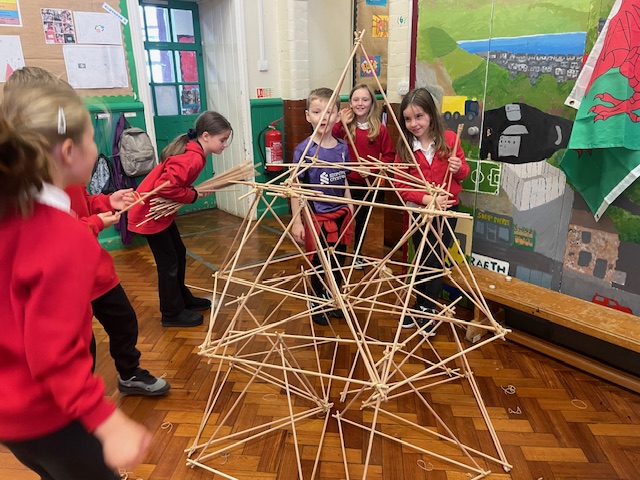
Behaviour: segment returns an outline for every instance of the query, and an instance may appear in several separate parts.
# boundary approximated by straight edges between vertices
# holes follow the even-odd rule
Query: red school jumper
[[[92,333],[91,327],[92,315],[90,303],[94,278],[100,255],[100,247],[88,229],[68,213],[36,202],[33,213],[27,219],[13,213],[0,220],[0,303],[0,318],[3,324],[0,339],[0,441],[21,441],[33,439],[55,432],[77,419],[91,433],[111,415],[116,407],[105,399],[103,382],[91,373],[92,360],[89,349]]]
[[[424,154],[420,149],[413,152],[426,181],[440,185],[444,182],[448,172],[449,160],[436,154],[430,165]],[[462,160],[461,166],[457,173],[453,175],[449,188],[449,192],[453,194],[454,206],[459,203],[459,194],[462,190],[461,182],[466,178],[470,171],[470,168],[466,161],[462,148],[459,144],[457,151],[454,155]],[[409,187],[401,181],[401,177],[396,177],[395,184],[397,188],[402,189],[398,192],[404,201],[409,201],[422,206],[422,200],[426,192],[419,189],[403,190]],[[452,149],[455,142],[456,134],[448,130],[444,132],[446,144]],[[414,166],[408,169],[408,174],[416,178],[421,179],[420,175],[418,171]],[[401,163],[398,157],[396,155],[396,163]]]
[[[356,128],[354,142],[360,156],[366,160],[370,160],[369,155],[375,158],[379,158],[383,163],[393,163],[395,155],[395,150],[388,131],[384,125],[381,125],[379,134],[376,139],[370,140],[368,137],[369,129],[364,129]],[[333,128],[332,132],[333,136],[344,140],[348,147],[350,161],[355,162],[359,161],[354,151],[346,133],[341,123],[337,123]],[[358,172],[352,171],[348,171],[347,176],[349,183],[353,184],[366,185],[366,180]],[[372,173],[376,173],[377,169],[371,169]]]
[[[150,200],[155,197],[162,197],[185,204],[193,203],[197,198],[197,194],[192,186],[195,181],[206,165],[206,157],[200,144],[196,141],[187,142],[185,153],[170,157],[156,166],[144,179],[136,191],[142,194],[151,191],[168,180],[170,184],[151,197],[146,200],[144,204],[138,204],[129,211],[128,218],[128,229],[133,232],[141,234],[154,234],[165,230],[173,221],[178,212],[155,220],[151,220],[139,226],[138,224],[145,221],[150,208]]]
[[[97,213],[113,212],[108,195],[101,194],[97,195],[90,195],[84,185],[74,185],[66,188],[65,191],[70,198],[71,202],[71,209],[82,223],[88,226],[92,233],[97,237],[100,232],[104,229],[104,225]],[[112,256],[102,247],[99,264],[97,269],[94,287],[94,292],[92,293],[91,300],[95,300],[111,290],[120,283],[117,275]]]

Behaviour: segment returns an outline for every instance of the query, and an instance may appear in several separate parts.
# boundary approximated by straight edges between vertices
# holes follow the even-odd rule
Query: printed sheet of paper
[[[14,70],[21,68],[25,66],[24,57],[21,45],[20,37],[16,35],[0,35],[0,83],[4,83]]]
[[[63,51],[68,78],[71,86],[81,89],[104,88],[128,88],[128,78],[123,46],[63,45]]]
[[[41,14],[45,37],[46,44],[72,44],[76,43],[75,36],[75,32],[72,14],[72,10],[48,8],[41,8]]]
[[[77,43],[82,44],[122,45],[121,25],[118,19],[112,15],[107,13],[91,12],[74,12],[74,17],[77,36]]]
[[[0,4],[0,26],[21,27],[22,25],[19,5],[18,0],[3,0]]]

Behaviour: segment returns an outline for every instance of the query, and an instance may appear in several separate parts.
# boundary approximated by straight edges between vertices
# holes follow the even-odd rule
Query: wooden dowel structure
[[[489,463],[509,471],[510,467],[473,375],[470,353],[504,337],[509,332],[496,322],[463,255],[458,265],[442,239],[454,233],[449,219],[470,218],[467,214],[437,208],[435,197],[448,191],[451,176],[440,186],[406,173],[413,164],[384,164],[373,157],[339,165],[322,161],[319,147],[312,157],[302,153],[303,163],[285,165],[285,173],[263,184],[237,179],[234,174],[254,167],[250,161],[233,173],[226,172],[198,186],[204,192],[239,181],[251,190],[238,201],[250,201],[248,211],[212,281],[217,301],[212,309],[207,334],[198,351],[212,366],[213,383],[195,439],[189,448],[187,464],[232,479],[219,464],[210,464],[216,456],[265,438],[270,433],[286,428],[292,448],[291,470],[302,480],[322,477],[322,452],[331,434],[338,440],[344,472],[331,472],[332,478],[354,478],[353,455],[349,457],[346,439],[355,428],[366,434],[357,476],[366,479],[376,440],[398,443],[402,448],[436,460],[438,467],[478,480],[490,475]],[[308,253],[292,236],[293,221],[314,224],[311,202],[328,202],[368,209],[385,208],[411,218],[399,241],[380,256],[360,251],[369,245],[356,245],[354,253],[343,253],[314,227],[308,230],[315,248]],[[465,444],[455,425],[447,424],[430,402],[430,395],[454,383],[468,386],[460,389],[469,397],[468,408],[477,408],[473,418],[483,422],[493,445]],[[300,174],[312,168],[322,169],[338,167],[369,175],[368,193],[362,201],[328,196],[317,186],[299,181]],[[227,421],[242,414],[246,398],[254,391],[277,392],[277,416],[229,433]],[[471,346],[458,337],[471,322],[455,315],[464,298],[489,319],[483,327],[490,335]],[[451,279],[454,271],[462,296],[453,303],[425,296],[424,285],[436,279]],[[412,397],[439,428],[428,428],[402,416],[389,402]],[[261,225],[270,216],[279,234],[266,258],[247,263],[247,258],[256,258],[251,246],[263,241]],[[409,188],[429,192],[434,199],[427,206],[409,206],[400,198],[394,179]],[[298,219],[278,215],[273,206],[276,198],[285,198],[300,205]],[[329,105],[335,98],[356,54],[369,58],[361,44],[363,32],[355,32],[355,45]],[[153,199],[154,215],[167,215],[177,206],[163,199]],[[419,234],[413,259],[397,259],[404,245]],[[302,437],[307,438],[317,431],[317,451],[303,451]],[[378,203],[377,194],[398,195],[398,205]],[[358,274],[349,262],[361,254],[367,268]],[[437,310],[425,312],[415,306],[417,299],[430,300]],[[238,382],[233,398],[217,411],[218,402],[226,401],[232,382]],[[348,355],[350,368],[338,369],[337,355]],[[403,427],[396,436],[384,431],[389,423]],[[412,318],[420,327],[403,330],[402,323]],[[439,259],[437,266],[422,264],[427,256]],[[326,316],[329,320],[325,327],[312,321]],[[433,442],[446,442],[449,456]],[[392,328],[378,328],[390,319],[396,322]],[[365,223],[365,233],[372,219],[370,211]],[[438,335],[433,342],[428,335],[432,329]],[[314,421],[314,430],[302,425]],[[462,131],[459,127],[454,153]],[[439,342],[445,334],[451,341]],[[322,292],[313,289],[319,282]],[[345,319],[336,320],[336,311]],[[454,247],[462,251],[456,238]]]

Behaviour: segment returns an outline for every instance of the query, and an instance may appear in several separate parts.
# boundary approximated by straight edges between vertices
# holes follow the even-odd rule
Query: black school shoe
[[[185,303],[185,309],[193,311],[200,311],[209,309],[212,305],[212,303],[209,299],[205,298],[194,297]]]
[[[127,379],[123,380],[121,376],[118,376],[118,388],[121,394],[127,395],[158,396],[167,394],[170,389],[170,386],[164,379],[155,377],[146,370],[139,368],[137,368],[133,376]]]
[[[203,317],[201,314],[185,309],[179,314],[175,316],[162,315],[162,325],[165,327],[192,327],[201,325],[203,322]]]

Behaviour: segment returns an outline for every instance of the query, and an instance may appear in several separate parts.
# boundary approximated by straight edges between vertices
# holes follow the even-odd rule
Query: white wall
[[[344,0],[244,0],[244,7],[247,53],[247,67],[250,98],[256,98],[256,88],[272,88],[274,97],[289,99],[305,99],[309,90],[322,86],[334,88],[339,80],[352,48],[353,32],[353,2]],[[350,92],[352,74],[350,68],[340,93]],[[268,65],[268,71],[259,71],[261,52]],[[263,41],[261,41],[261,22],[263,26]],[[262,3],[262,23],[259,16]]]
[[[242,0],[206,0],[199,3],[200,21],[203,44],[205,74],[208,109],[220,112],[228,119],[234,130],[233,142],[222,154],[213,156],[214,168],[215,172],[222,172],[252,157],[249,115],[249,101],[247,77],[247,64]],[[248,200],[240,202],[236,199],[248,190],[237,187],[233,191],[216,193],[216,200],[219,208],[235,215],[246,216],[248,207]]]

